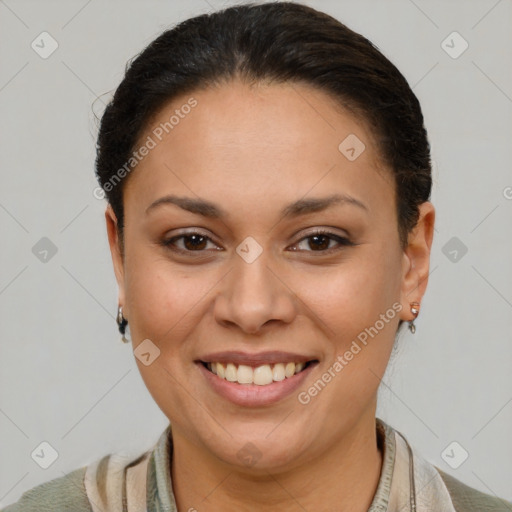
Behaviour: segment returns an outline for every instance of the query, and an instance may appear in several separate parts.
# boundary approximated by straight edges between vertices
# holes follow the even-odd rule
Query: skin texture
[[[178,97],[155,115],[141,140],[193,95],[198,104],[138,165],[125,185],[124,257],[120,249],[115,215],[109,206],[106,212],[107,229],[119,291],[119,301],[129,322],[134,348],[148,338],[160,349],[160,355],[149,367],[136,360],[149,392],[172,423],[174,450],[172,466],[173,487],[179,511],[270,510],[367,511],[379,481],[382,457],[376,443],[375,422],[377,390],[389,360],[399,320],[413,320],[409,303],[420,302],[427,286],[435,211],[430,201],[421,205],[419,221],[405,251],[400,250],[392,174],[379,165],[379,157],[365,123],[340,109],[329,96],[304,84],[247,85],[237,81]],[[320,362],[298,391],[307,391],[364,330],[373,325],[396,302],[403,307],[306,406],[300,403],[295,392],[277,403],[259,408],[237,406],[213,392],[194,361],[210,351],[240,350],[252,353],[277,349],[306,355]],[[298,199],[331,196],[335,191],[351,195],[366,204],[368,211],[347,203],[293,218],[282,217],[281,209]],[[151,203],[168,194],[211,200],[227,212],[223,220],[207,218],[168,204],[146,210]],[[355,161],[349,161],[337,148],[349,134],[355,134],[367,147]],[[238,245],[250,235],[264,250],[256,260],[249,264],[235,252]],[[175,246],[189,253],[179,254],[161,244],[185,230],[209,237],[196,250],[189,239],[175,240]],[[355,246],[342,246],[334,239],[311,240],[311,232],[319,226],[354,242]],[[248,468],[236,455],[250,441],[261,452],[256,464]]]

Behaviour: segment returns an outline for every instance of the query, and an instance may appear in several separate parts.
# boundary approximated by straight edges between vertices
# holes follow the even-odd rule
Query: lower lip
[[[207,369],[202,363],[198,362],[199,369],[202,372],[210,386],[220,395],[235,404],[241,406],[252,407],[263,406],[273,404],[292,394],[304,381],[318,362],[311,363],[302,371],[290,377],[283,380],[266,385],[246,384],[240,384],[236,382],[231,382],[218,376]]]

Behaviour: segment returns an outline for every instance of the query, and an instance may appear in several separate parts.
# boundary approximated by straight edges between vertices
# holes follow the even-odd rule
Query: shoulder
[[[88,512],[114,510],[125,510],[127,506],[139,510],[144,510],[148,496],[152,504],[156,500],[166,500],[160,494],[158,473],[167,474],[166,469],[169,465],[170,424],[153,447],[153,448],[137,455],[130,453],[111,453],[63,476],[46,482],[24,492],[18,501],[0,510],[0,512]],[[162,493],[167,493],[170,497],[172,486],[162,476]],[[170,510],[171,506],[164,508]]]
[[[385,446],[391,448],[391,458],[394,459],[393,480],[395,487],[395,495],[400,493],[400,488],[408,485],[411,468],[414,473],[414,481],[416,488],[416,496],[421,502],[422,510],[461,512],[512,512],[512,502],[480,491],[467,485],[439,468],[423,457],[407,440],[399,431],[377,418],[385,437]],[[414,460],[414,468],[412,469],[409,463],[403,461]],[[400,479],[395,482],[395,472]]]
[[[39,485],[25,492],[17,502],[2,509],[2,512],[67,512],[72,510],[74,512],[92,512],[92,508],[88,499],[84,484],[84,479],[86,471],[86,466],[60,477],[49,481]]]
[[[91,503],[95,503],[95,509],[104,511],[111,510],[124,510],[126,502],[135,503],[146,503],[146,482],[147,468],[152,452],[148,451],[134,458],[129,455],[116,453],[107,455],[94,461],[90,464],[58,478],[39,485],[25,492],[17,502],[0,511],[1,512],[94,512]]]
[[[482,492],[470,487],[437,467],[434,466],[440,475],[451,497],[454,507],[457,512],[471,512],[475,511],[484,512],[512,512],[512,503],[494,496]]]

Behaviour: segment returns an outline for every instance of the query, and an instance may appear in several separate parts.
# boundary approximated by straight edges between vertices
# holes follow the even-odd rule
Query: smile
[[[222,379],[235,383],[246,385],[254,384],[261,386],[269,385],[274,382],[279,382],[289,378],[303,371],[313,360],[305,363],[301,362],[297,363],[293,362],[269,364],[265,364],[254,367],[247,365],[231,363],[211,362],[201,362],[208,370]]]
[[[251,362],[252,365],[232,362],[227,359],[223,362],[196,360],[197,367],[200,371],[208,388],[217,395],[237,406],[248,407],[261,407],[275,404],[297,392],[311,373],[319,364],[318,359],[298,362]]]

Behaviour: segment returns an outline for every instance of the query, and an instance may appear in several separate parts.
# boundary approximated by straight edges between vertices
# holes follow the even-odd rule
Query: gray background
[[[46,1],[0,0],[0,127],[1,153],[0,224],[1,228],[0,281],[1,370],[0,383],[0,506],[14,501],[28,488],[66,473],[111,452],[137,453],[150,448],[168,423],[142,383],[129,346],[120,343],[114,319],[118,298],[103,221],[104,202],[95,199],[93,166],[96,123],[93,113],[100,114],[107,98],[122,78],[125,63],[164,29],[187,17],[235,2],[207,1]],[[328,12],[373,41],[402,71],[421,101],[432,146],[435,181],[432,200],[438,212],[431,262],[431,277],[414,336],[406,330],[381,386],[378,415],[402,432],[426,459],[473,487],[511,500],[512,352],[512,174],[510,169],[512,146],[512,4],[511,0],[445,1],[316,1],[304,2]],[[455,470],[446,463],[441,453],[455,440],[470,454],[467,460]],[[60,46],[45,60],[30,47],[43,30],[49,32]],[[60,454],[48,469],[42,469],[30,455],[45,440]],[[456,30],[470,45],[457,59],[447,54],[441,43]],[[57,248],[56,255],[40,253],[39,239],[46,236]],[[462,41],[451,38],[445,43],[460,51]],[[451,459],[461,458],[462,449],[456,446]]]

